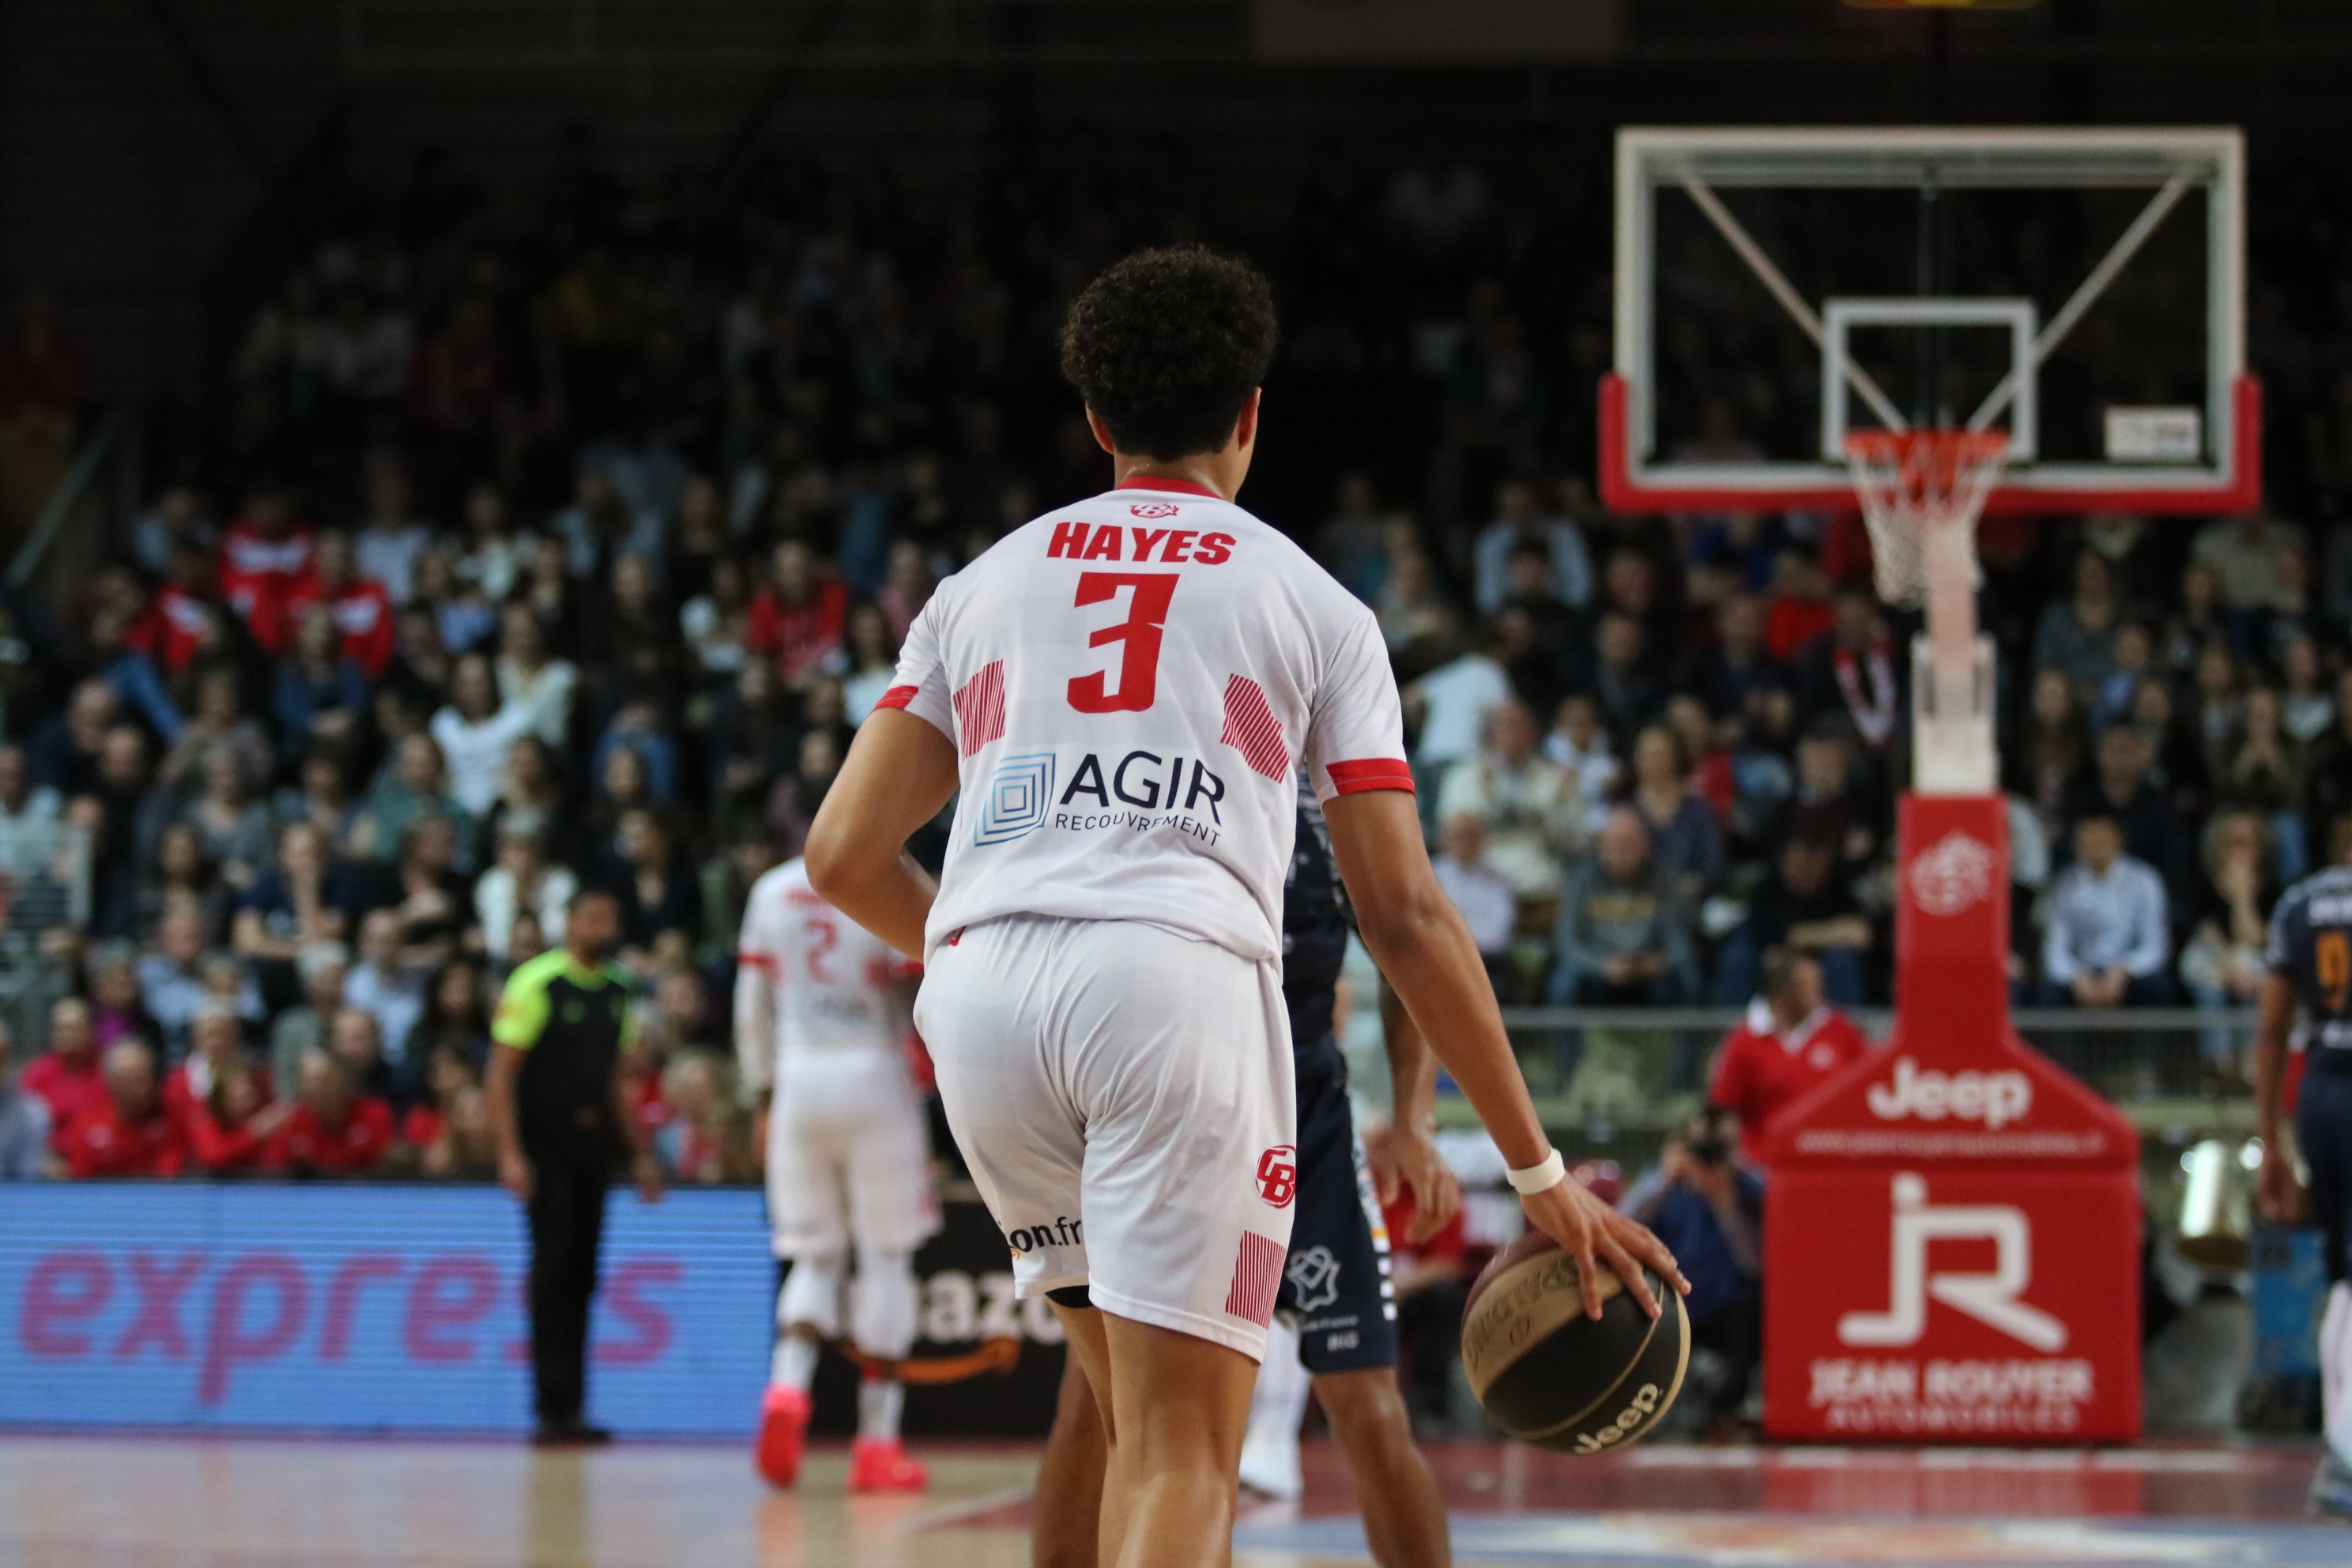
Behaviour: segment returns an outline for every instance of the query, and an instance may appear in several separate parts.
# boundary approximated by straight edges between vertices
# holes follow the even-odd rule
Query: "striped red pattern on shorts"
[[[952,696],[952,705],[956,715],[961,755],[968,757],[1003,734],[1005,727],[1003,661],[1000,659],[986,666]]]
[[[1274,1311],[1286,1249],[1269,1238],[1246,1230],[1242,1233],[1234,1278],[1223,1309],[1226,1314],[1263,1326],[1269,1323]]]
[[[1280,724],[1273,713],[1261,688],[1255,682],[1237,674],[1232,676],[1224,696],[1224,726],[1221,740],[1239,750],[1253,770],[1278,781],[1289,775],[1291,763]]]

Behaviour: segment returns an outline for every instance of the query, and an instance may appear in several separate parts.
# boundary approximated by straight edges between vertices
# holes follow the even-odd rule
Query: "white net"
[[[1927,600],[1932,583],[1959,574],[1971,594],[1980,581],[1973,542],[1974,527],[2005,464],[2009,440],[1998,433],[1934,429],[1901,432],[1878,430],[1855,433],[1847,438],[1848,464],[1872,540],[1874,579],[1881,598],[1891,605],[1916,605]]]

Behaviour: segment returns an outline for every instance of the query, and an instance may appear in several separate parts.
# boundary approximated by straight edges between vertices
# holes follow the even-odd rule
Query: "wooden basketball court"
[[[1033,1448],[973,1447],[928,1451],[935,1485],[923,1498],[845,1498],[843,1451],[820,1449],[795,1493],[771,1492],[735,1448],[633,1444],[597,1453],[540,1453],[507,1442],[23,1436],[0,1437],[0,1568],[1025,1568]],[[1692,1568],[1764,1563],[2119,1564],[2339,1565],[2352,1559],[2352,1528],[2307,1521],[2301,1498],[2315,1456],[2309,1447],[2025,1452],[1648,1447],[1577,1461],[1516,1447],[1463,1443],[1432,1449],[1454,1513],[1456,1552],[1463,1564],[1630,1564]],[[1235,1541],[1244,1568],[1350,1568],[1367,1563],[1346,1475],[1328,1444],[1308,1445],[1302,1501],[1246,1507]]]

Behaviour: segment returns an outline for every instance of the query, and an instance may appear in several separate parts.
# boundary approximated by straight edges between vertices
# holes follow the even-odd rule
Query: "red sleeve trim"
[[[909,684],[889,688],[876,704],[876,709],[905,710],[919,693],[919,688]]]
[[[1365,759],[1329,763],[1327,768],[1337,794],[1344,795],[1378,790],[1400,790],[1408,794],[1416,793],[1409,764],[1402,759]]]

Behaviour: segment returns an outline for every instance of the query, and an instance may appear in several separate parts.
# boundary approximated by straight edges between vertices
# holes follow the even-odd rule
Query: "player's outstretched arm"
[[[875,710],[863,724],[811,827],[803,856],[810,881],[818,895],[868,931],[908,955],[921,957],[925,924],[938,885],[903,849],[907,838],[947,805],[959,784],[955,745],[932,724],[898,709]]]
[[[1374,790],[1337,796],[1325,805],[1334,857],[1355,909],[1362,939],[1438,1058],[1458,1083],[1510,1167],[1523,1171],[1543,1164],[1553,1152],[1521,1077],[1475,942],[1430,868],[1413,798],[1402,791]],[[1646,1310],[1657,1311],[1637,1263],[1647,1263],[1679,1289],[1687,1289],[1672,1256],[1647,1228],[1617,1214],[1573,1179],[1522,1196],[1529,1220],[1577,1261],[1590,1315],[1599,1317],[1602,1304],[1593,1274],[1595,1260],[1607,1262]]]

